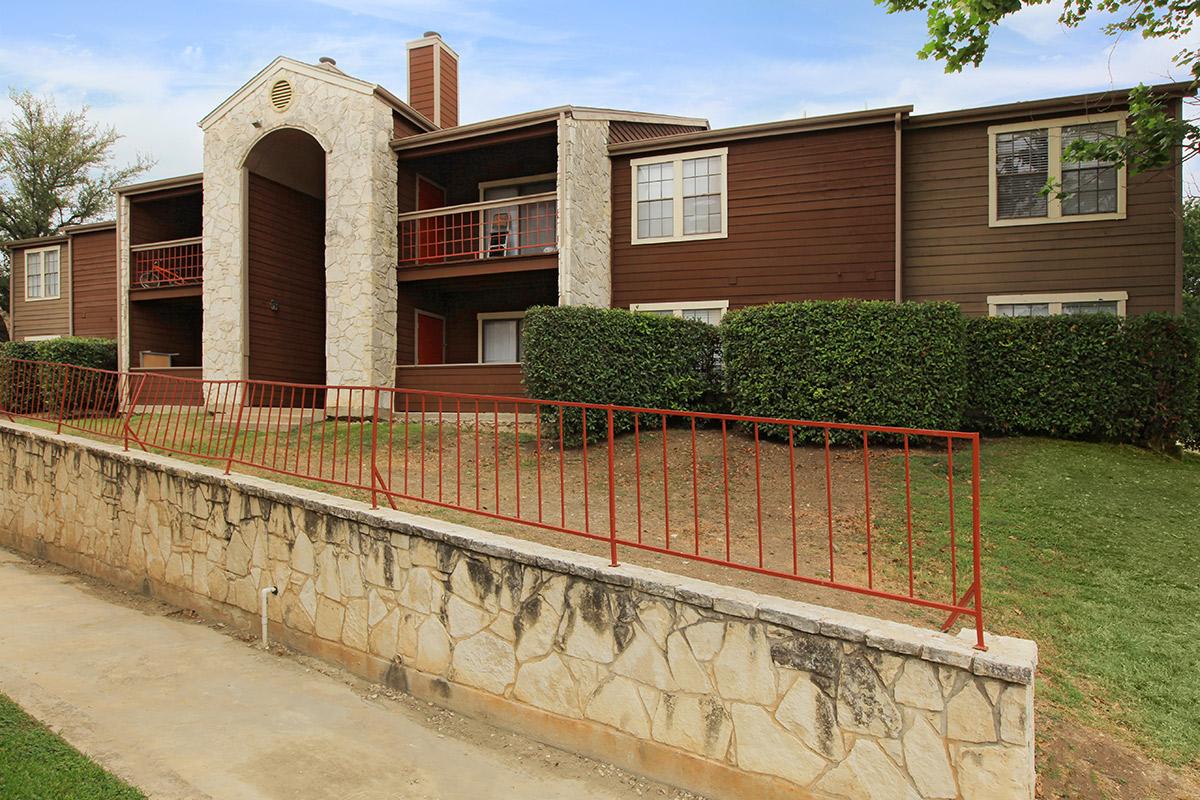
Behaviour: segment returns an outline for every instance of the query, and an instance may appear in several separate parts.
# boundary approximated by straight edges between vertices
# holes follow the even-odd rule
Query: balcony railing
[[[457,261],[557,253],[557,193],[549,192],[536,195],[440,208],[401,215],[399,225],[399,265],[406,267],[446,263]]]
[[[147,289],[180,287],[200,285],[203,279],[203,254],[202,237],[190,238],[131,246],[131,289]]]

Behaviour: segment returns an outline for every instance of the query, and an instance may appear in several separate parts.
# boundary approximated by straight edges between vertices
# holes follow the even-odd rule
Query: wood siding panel
[[[202,364],[202,330],[203,318],[201,297],[129,302],[130,351],[128,363],[136,367],[140,365],[140,352],[147,351],[176,354],[174,361],[175,366],[198,366]]]
[[[522,383],[523,373],[519,364],[461,364],[455,365],[420,366],[398,366],[396,372],[396,388],[466,394],[480,394],[506,396],[523,396],[527,394]]]
[[[52,300],[25,300],[25,250],[42,248],[38,246],[13,250],[11,254],[10,305],[12,328],[9,336],[15,341],[41,336],[64,336],[70,333],[70,302],[69,251],[66,242],[59,246],[60,282],[60,298]]]
[[[458,83],[458,64],[457,59],[444,49],[438,48],[441,60],[440,67],[440,84],[441,94],[440,98],[441,112],[440,127],[445,128],[458,126],[459,110]]]
[[[869,126],[728,142],[728,237],[724,239],[631,245],[631,156],[613,158],[613,243],[612,252],[613,306],[626,307],[634,303],[728,299],[731,308],[777,301],[843,298],[891,299],[894,295],[895,174],[893,126]],[[724,146],[717,141],[692,148],[676,148],[673,153]]]
[[[407,119],[397,112],[393,112],[393,138],[403,138],[424,132],[424,130],[418,127]]]
[[[72,237],[72,294],[75,335],[115,339],[117,335],[117,266],[115,229],[77,234]]]
[[[434,106],[435,101],[434,82],[434,55],[435,47],[430,46],[408,50],[409,68],[409,103],[412,107],[431,121],[435,119]]]
[[[967,314],[987,314],[987,295],[1080,291],[1121,290],[1129,292],[1128,314],[1174,310],[1176,241],[1174,212],[1176,199],[1175,172],[1145,173],[1129,178],[1126,220],[994,227],[988,226],[988,126],[1015,120],[997,120],[954,126],[906,129],[903,134],[903,295],[906,300],[946,300],[958,302]]]
[[[160,196],[156,194],[131,199],[129,212],[130,244],[135,245],[202,236],[202,192],[200,186],[179,190],[171,190]]]
[[[325,214],[323,201],[252,173],[249,177],[248,258],[249,377],[257,380],[323,384],[325,380],[325,272],[324,236]],[[278,311],[271,310],[271,300],[278,302]]]
[[[609,144],[637,141],[703,130],[703,126],[693,126],[677,124],[655,123],[645,123],[625,121],[612,121],[609,128]]]

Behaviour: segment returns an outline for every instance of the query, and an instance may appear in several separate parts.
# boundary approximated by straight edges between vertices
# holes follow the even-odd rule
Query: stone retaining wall
[[[1033,794],[1033,680],[1037,653],[1033,642],[990,636],[988,653],[974,651],[967,640],[630,566],[611,568],[603,560],[282,485],[0,422],[0,457],[5,483],[0,498],[0,543],[249,629],[255,622],[259,589],[275,583],[282,594],[271,606],[272,634],[303,651],[330,659],[368,677],[534,737],[719,798],[1031,798]]]

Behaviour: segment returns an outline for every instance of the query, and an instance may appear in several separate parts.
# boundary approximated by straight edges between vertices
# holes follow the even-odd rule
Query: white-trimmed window
[[[1125,219],[1126,173],[1125,167],[1102,161],[1073,162],[1065,160],[1064,153],[1073,141],[1082,140],[1096,141],[1124,136],[1126,112],[1112,112],[1033,123],[1016,123],[989,127],[989,224],[993,227],[1065,222]],[[1041,192],[1048,181],[1059,190],[1046,195]]]
[[[520,363],[523,359],[523,347],[521,341],[525,312],[478,313],[478,359],[480,363]]]
[[[60,295],[60,247],[53,247],[25,251],[25,300],[43,300],[58,299]]]
[[[699,301],[664,303],[647,303],[631,304],[630,309],[636,312],[656,314],[700,321],[714,325],[718,324],[728,309],[729,304],[727,300],[718,301]]]
[[[672,155],[639,158],[631,160],[632,198],[631,242],[635,244],[721,238],[727,237],[728,196],[727,189],[727,147]]]
[[[1082,292],[1051,294],[1032,294],[987,296],[989,316],[1027,317],[1034,316],[1070,315],[1093,313],[1105,314],[1126,317],[1127,291],[1106,291],[1102,292]]]

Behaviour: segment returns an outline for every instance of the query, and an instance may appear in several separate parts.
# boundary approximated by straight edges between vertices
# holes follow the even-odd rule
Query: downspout
[[[903,301],[902,265],[903,257],[902,202],[903,197],[902,178],[902,130],[903,116],[901,112],[896,112],[894,122],[895,160],[894,221],[894,299],[897,304]]]
[[[263,649],[269,649],[268,626],[268,599],[270,595],[277,595],[278,591],[277,587],[273,585],[260,590],[260,596],[261,618],[261,641]]]
[[[75,306],[74,287],[73,236],[68,233],[67,240],[67,268],[65,271],[67,276],[68,290],[67,298],[68,300],[68,335],[73,337],[75,332],[74,321],[74,310]],[[61,263],[60,265],[60,274],[63,272]]]
[[[568,115],[566,111],[560,111],[556,127],[556,163],[557,247],[557,270],[558,306],[570,305],[564,301],[570,288],[567,274],[564,268],[564,257],[569,258],[565,244],[565,236],[567,209],[565,201],[567,182],[564,154],[565,146],[565,124]]]

